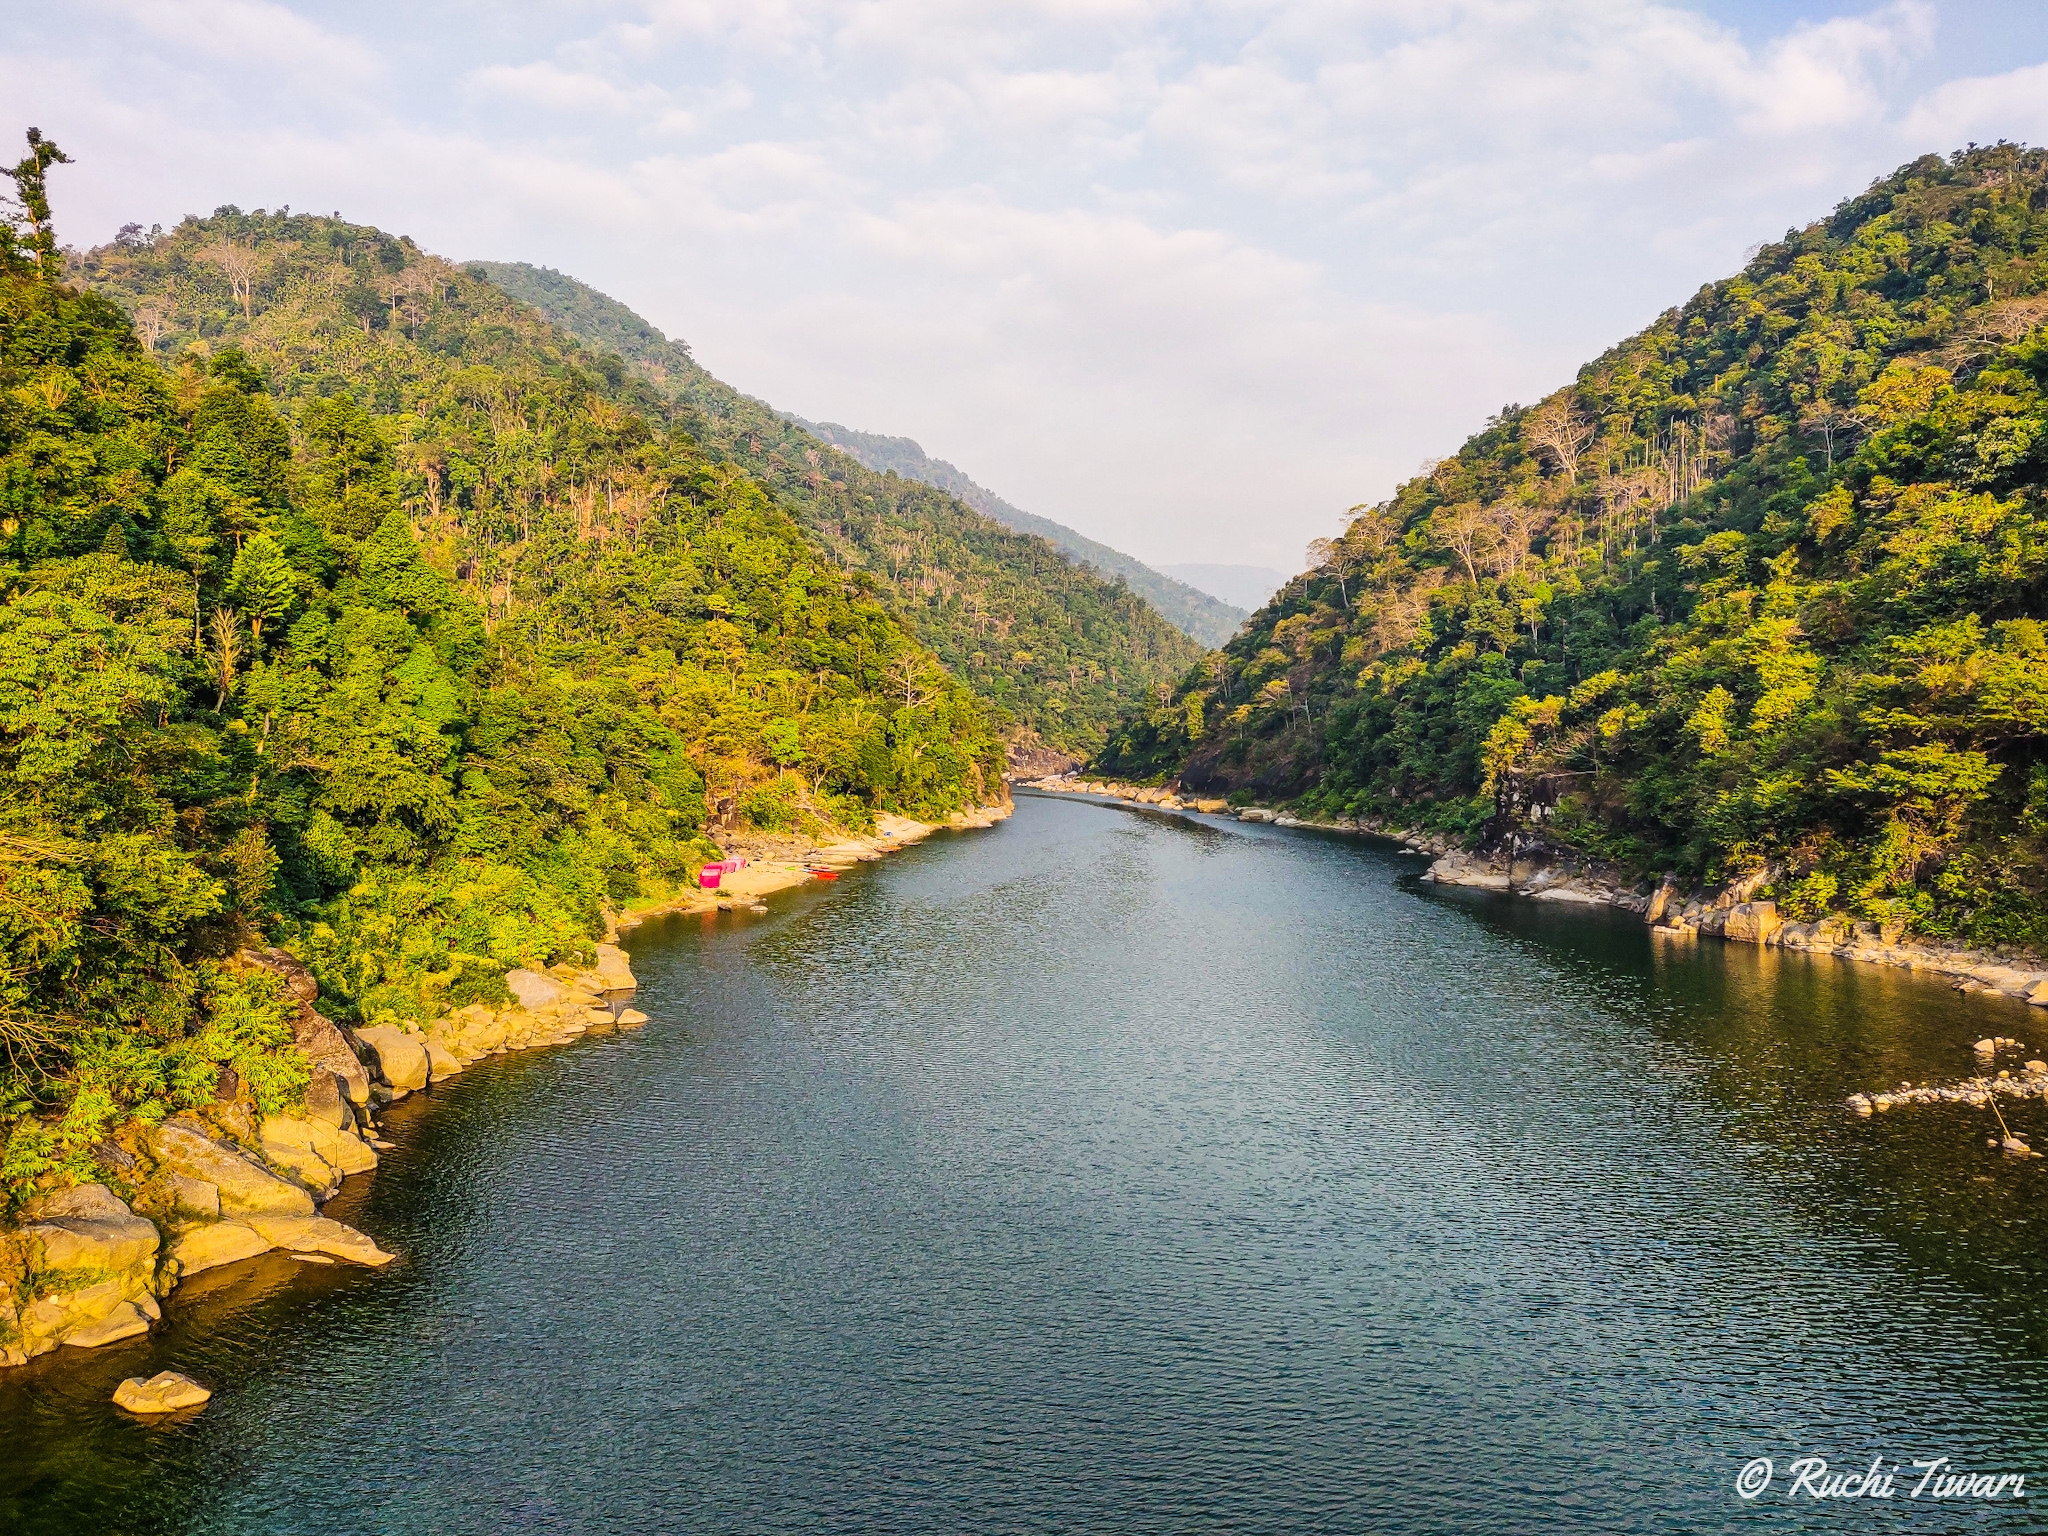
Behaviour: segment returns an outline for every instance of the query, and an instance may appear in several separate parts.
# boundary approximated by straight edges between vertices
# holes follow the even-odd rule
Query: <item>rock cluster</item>
[[[237,962],[275,972],[298,1005],[294,1037],[313,1068],[302,1111],[259,1118],[232,1073],[224,1073],[221,1098],[199,1113],[186,1112],[105,1150],[109,1181],[60,1190],[29,1204],[16,1228],[0,1230],[0,1365],[18,1364],[63,1345],[96,1347],[144,1333],[161,1315],[159,1301],[183,1277],[273,1251],[378,1266],[393,1259],[361,1232],[318,1213],[346,1176],[377,1167],[375,1114],[381,1107],[454,1074],[484,1056],[647,1022],[647,1014],[616,1004],[637,986],[622,949],[599,945],[594,967],[511,972],[506,981],[514,1002],[503,1010],[476,1004],[434,1020],[418,1033],[385,1024],[349,1032],[317,1013],[317,985],[302,963],[280,950],[242,951]],[[157,1411],[186,1388],[159,1387],[161,1378],[122,1384],[137,1412]]]
[[[1152,786],[1136,786],[1114,781],[1095,781],[1078,778],[1070,773],[1023,781],[1025,787],[1049,793],[1090,795],[1114,800],[1125,804],[1151,806],[1168,810],[1191,810],[1217,814],[1227,809],[1227,802],[1221,799],[1182,797],[1171,789]]]
[[[2048,1061],[2033,1059],[2026,1061],[2018,1076],[2008,1069],[1947,1084],[1922,1084],[1902,1083],[1890,1091],[1851,1094],[1844,1103],[1852,1113],[1865,1118],[1894,1109],[1929,1104],[1959,1104],[1983,1109],[1997,1099],[2048,1099]],[[1977,1043],[1976,1054],[1981,1059],[1994,1058],[1998,1050],[2019,1047],[2019,1041],[1999,1037]],[[2027,1144],[2009,1136],[1992,1138],[1992,1143],[2015,1155],[2033,1155]]]
[[[1755,896],[1773,874],[1765,869],[1716,889],[1692,892],[1670,877],[1654,884],[1637,883],[1621,870],[1533,840],[1520,840],[1483,852],[1449,850],[1436,859],[1424,878],[1440,883],[1502,891],[1539,899],[1614,906],[1640,915],[1660,933],[1680,940],[1703,936],[1915,970],[1949,978],[1959,990],[1995,992],[2048,1008],[2048,970],[2014,965],[1996,955],[1903,941],[1899,926],[1834,916],[1814,922],[1789,922],[1775,901]]]

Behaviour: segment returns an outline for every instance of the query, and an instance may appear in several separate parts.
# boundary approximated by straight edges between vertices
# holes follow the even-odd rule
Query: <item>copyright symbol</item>
[[[1758,1457],[1747,1463],[1736,1478],[1735,1487],[1739,1496],[1745,1499],[1756,1498],[1768,1489],[1774,1474],[1774,1465],[1769,1457]]]

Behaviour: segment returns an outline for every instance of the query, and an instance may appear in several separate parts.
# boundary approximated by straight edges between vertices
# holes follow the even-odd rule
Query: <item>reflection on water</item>
[[[2048,1167],[1987,1152],[1980,1110],[1928,1107],[1857,1121],[1840,1108],[1849,1091],[1967,1074],[1981,1034],[2037,1039],[2031,1010],[1894,973],[1735,945],[1668,943],[1613,915],[1417,886],[1415,861],[1356,842],[1033,799],[997,831],[935,842],[751,918],[671,921],[637,937],[646,1030],[490,1064],[393,1112],[398,1152],[337,1209],[405,1257],[382,1273],[262,1261],[180,1290],[158,1336],[0,1380],[0,1528],[34,1531],[1389,1531],[1831,1529],[1870,1513],[1736,1498],[1734,1474],[1753,1455],[1926,1456],[2048,1477],[2040,1202]],[[199,1417],[152,1429],[106,1406],[116,1380],[170,1366],[220,1389]],[[1931,1529],[2020,1528],[2021,1513],[1899,1506]]]

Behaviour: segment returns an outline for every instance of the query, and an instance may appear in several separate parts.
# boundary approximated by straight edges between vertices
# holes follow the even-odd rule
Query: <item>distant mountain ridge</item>
[[[1172,625],[1211,649],[1228,642],[1249,615],[1250,608],[1236,606],[1048,518],[1021,510],[981,485],[948,461],[932,458],[916,440],[861,431],[830,422],[817,423],[789,414],[786,418],[877,472],[892,473],[942,489],[1009,528],[1043,538],[1074,558],[1113,578],[1121,578]],[[1273,589],[1285,578],[1275,574]],[[1261,604],[1271,589],[1257,598]]]
[[[1263,567],[1231,564],[1178,564],[1158,568],[1167,576],[1228,604],[1245,608],[1248,614],[1261,608],[1290,579],[1287,573]]]
[[[769,488],[833,559],[890,592],[897,611],[950,668],[1005,717],[1007,746],[1020,762],[1043,746],[1069,758],[1095,751],[1119,716],[1143,706],[1202,656],[1205,648],[1167,621],[1135,590],[1072,558],[1050,540],[1013,530],[938,486],[878,472],[701,368],[688,351],[623,304],[559,272],[522,263],[471,261],[463,267],[593,349],[600,370],[675,418],[715,457],[727,459]]]

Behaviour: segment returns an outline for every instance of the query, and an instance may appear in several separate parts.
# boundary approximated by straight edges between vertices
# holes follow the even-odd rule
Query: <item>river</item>
[[[1679,946],[1608,914],[1421,886],[1418,859],[1355,840],[1028,797],[995,831],[946,836],[748,915],[653,922],[631,944],[648,1028],[488,1063],[388,1114],[396,1152],[331,1207],[403,1257],[379,1273],[266,1258],[179,1290],[156,1336],[0,1375],[0,1529],[32,1533],[907,1532],[1638,1532],[1858,1528],[1882,1514],[1927,1529],[2027,1529],[2025,1508],[1909,1500],[1911,1471],[1883,1510],[1786,1500],[1791,1459],[1818,1454],[1840,1469],[1947,1454],[1962,1468],[2048,1477],[2048,1159],[2019,1163],[1985,1149],[1985,1111],[1920,1108],[1858,1122],[1839,1107],[1847,1091],[1968,1074],[1978,1036],[2048,1037],[2023,1005],[1954,993],[1903,974],[1710,941]],[[218,1389],[189,1422],[145,1427],[106,1404],[119,1378],[169,1366]],[[1775,1484],[1753,1503],[1734,1491],[1739,1470],[1769,1455]],[[2037,1104],[2014,1127],[2048,1134]]]

